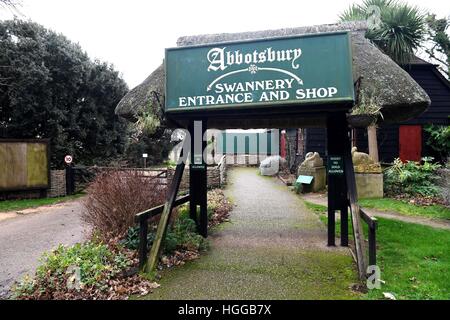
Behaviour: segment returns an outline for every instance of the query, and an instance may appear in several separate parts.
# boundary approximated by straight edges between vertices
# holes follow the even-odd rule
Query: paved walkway
[[[0,221],[0,298],[5,297],[10,287],[14,281],[20,279],[23,275],[33,272],[39,263],[39,259],[44,252],[49,251],[60,244],[70,245],[84,240],[83,228],[80,219],[79,214],[81,210],[81,205],[79,200],[56,205],[37,208],[32,210],[27,210],[31,213]]]
[[[277,179],[259,176],[255,168],[238,168],[230,171],[227,192],[236,206],[231,215],[231,223],[224,224],[210,236],[211,247],[200,259],[164,272],[160,282],[162,287],[146,297],[148,299],[350,299],[360,297],[350,290],[351,285],[358,282],[356,269],[348,249],[339,247],[331,248],[326,247],[326,229],[314,213],[308,211],[299,197],[292,193]]]
[[[408,216],[397,212],[393,212],[383,211],[378,210],[364,207],[364,211],[371,216],[384,218],[401,221],[403,222],[414,223],[432,227],[435,228],[450,230],[450,221],[445,220],[441,219],[434,219],[426,217],[414,216]],[[309,202],[320,205],[327,206],[327,196],[324,194],[306,194],[302,195],[302,199]],[[339,218],[339,214],[335,217]]]

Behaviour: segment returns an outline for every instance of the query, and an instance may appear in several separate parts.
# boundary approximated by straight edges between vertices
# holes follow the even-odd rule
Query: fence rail
[[[147,238],[148,232],[148,221],[149,219],[158,215],[162,213],[165,205],[163,204],[150,209],[146,210],[135,215],[135,222],[139,223],[139,247],[138,251],[139,263],[139,269],[142,271],[144,267],[147,260],[148,248],[147,250],[148,244]],[[190,201],[190,195],[185,195],[175,200],[174,207],[179,206]]]
[[[169,176],[167,168],[156,169],[148,168],[135,168],[113,167],[82,166],[70,166],[66,166],[66,193],[69,195],[81,190],[94,180],[97,175],[106,172],[116,172],[131,173],[135,172],[141,179],[158,179],[158,184],[163,185],[169,185],[167,180]]]
[[[344,156],[345,175],[346,181],[348,199],[352,220],[356,259],[360,279],[363,280],[367,277],[367,254],[365,250],[363,229],[361,225],[361,220],[367,223],[369,232],[368,236],[369,240],[369,265],[376,265],[376,240],[377,220],[366,213],[358,204],[356,183],[354,169],[351,155],[348,151]]]
[[[360,212],[361,218],[365,221],[368,226],[368,234],[369,256],[369,265],[371,266],[376,265],[377,260],[376,255],[377,248],[376,247],[376,231],[378,227],[378,220],[374,217],[372,217],[365,212],[360,207]]]

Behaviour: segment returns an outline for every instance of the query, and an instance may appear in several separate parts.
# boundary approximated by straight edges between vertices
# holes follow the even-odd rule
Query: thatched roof
[[[432,103],[425,91],[411,78],[409,74],[384,54],[374,45],[364,37],[366,26],[365,22],[347,22],[345,23],[273,30],[251,32],[216,34],[182,37],[177,40],[177,46],[184,46],[219,43],[240,40],[249,40],[327,32],[344,31],[351,31],[353,58],[353,77],[356,82],[359,78],[359,91],[373,92],[377,97],[377,101],[382,107],[382,113],[386,122],[392,122],[403,121],[419,115]],[[164,93],[165,76],[163,66],[160,66],[141,84],[125,96],[116,108],[116,114],[132,120],[149,105],[154,105],[155,95],[151,92],[157,92],[161,97]],[[239,127],[244,128],[249,126],[243,122]],[[309,119],[308,122],[316,122]]]

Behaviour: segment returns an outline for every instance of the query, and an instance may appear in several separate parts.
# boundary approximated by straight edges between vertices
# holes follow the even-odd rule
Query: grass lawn
[[[76,199],[84,195],[82,194],[76,194],[76,195],[54,198],[29,199],[11,200],[0,201],[0,212],[15,211],[42,206],[45,205],[49,205],[59,203],[70,200]]]
[[[378,299],[383,298],[383,292],[390,292],[398,299],[450,299],[450,231],[433,228],[416,224],[408,223],[382,218],[378,218],[379,224],[377,235],[377,241],[378,249],[377,254],[378,264],[381,270],[381,279],[385,281],[380,290],[371,290],[367,295],[367,299]],[[322,222],[327,223],[326,207],[306,202],[307,207],[319,214]],[[339,235],[340,222],[336,222],[336,234]]]
[[[450,209],[440,205],[424,206],[419,206],[398,200],[394,199],[386,198],[381,198],[379,199],[365,199],[359,200],[359,204],[363,207],[377,209],[383,211],[392,211],[400,213],[405,215],[416,216],[422,216],[426,217],[450,220]]]

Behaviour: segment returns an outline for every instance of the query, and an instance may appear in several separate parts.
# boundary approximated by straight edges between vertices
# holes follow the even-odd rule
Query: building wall
[[[422,125],[422,156],[435,156],[433,151],[426,143],[428,138],[427,134],[423,131],[423,127],[430,124],[439,125],[450,125],[450,83],[431,65],[415,65],[406,70],[413,78],[428,94],[432,102],[429,108],[420,116],[402,123],[381,125],[377,133],[380,161],[385,162],[390,162],[399,157],[399,125]],[[307,128],[306,133],[305,152],[319,152],[322,157],[326,158],[326,128]],[[367,129],[357,129],[355,141],[359,151],[368,153]]]
[[[257,133],[253,132],[231,132],[223,131],[217,138],[217,154],[257,154],[270,155],[279,154],[279,130],[268,130],[270,131]]]

